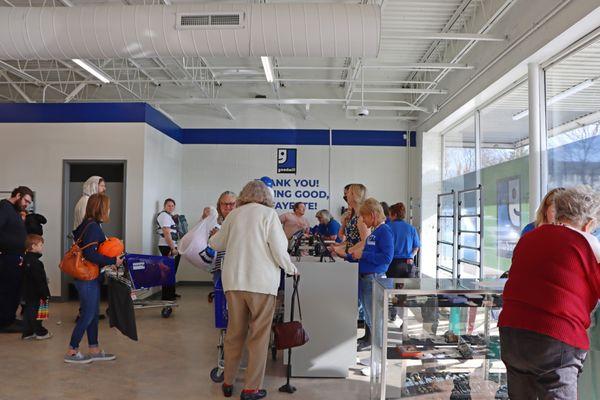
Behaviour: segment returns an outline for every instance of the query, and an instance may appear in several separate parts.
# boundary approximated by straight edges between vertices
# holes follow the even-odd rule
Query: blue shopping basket
[[[133,285],[135,289],[145,289],[158,286],[173,286],[176,284],[175,275],[175,262],[173,258],[161,256],[134,254],[126,254],[124,260],[126,265]]]

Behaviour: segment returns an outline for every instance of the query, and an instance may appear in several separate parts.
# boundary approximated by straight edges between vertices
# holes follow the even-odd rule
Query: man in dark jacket
[[[43,252],[44,244],[44,240],[41,235],[33,234],[28,234],[26,241],[26,251],[23,262],[23,299],[25,304],[24,309],[23,330],[22,339],[35,339],[39,340],[51,338],[53,336],[43,327],[41,321],[37,320],[38,311],[41,301],[47,302],[50,294],[47,282],[47,278],[43,263],[39,260]]]
[[[16,320],[16,312],[20,301],[22,272],[21,270],[22,258],[25,248],[26,230],[23,220],[19,214],[20,211],[24,211],[33,202],[33,191],[27,187],[21,186],[13,190],[9,199],[0,201],[0,333],[16,333],[22,331],[22,323]]]

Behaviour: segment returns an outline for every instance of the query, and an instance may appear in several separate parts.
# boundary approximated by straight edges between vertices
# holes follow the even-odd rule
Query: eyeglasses
[[[236,202],[222,202],[221,205],[230,206],[235,206]]]

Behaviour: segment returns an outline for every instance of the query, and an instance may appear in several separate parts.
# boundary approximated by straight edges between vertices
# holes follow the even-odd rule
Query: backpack
[[[173,230],[177,232],[171,232],[171,239],[174,241],[179,241],[187,233],[189,228],[187,220],[185,215],[171,215],[172,218],[175,224],[168,227]],[[160,237],[163,237],[162,227],[160,225],[158,218],[162,213],[166,213],[166,211],[162,210],[164,211],[159,212],[156,217],[157,233]]]

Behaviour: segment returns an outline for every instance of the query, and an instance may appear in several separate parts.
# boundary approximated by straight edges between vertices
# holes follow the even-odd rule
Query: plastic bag
[[[178,250],[181,256],[197,268],[210,272],[212,268],[212,260],[206,257],[202,257],[201,252],[206,252],[210,232],[214,227],[219,227],[217,220],[218,215],[216,209],[210,206],[210,211],[208,216],[197,223],[181,240],[178,245]]]

